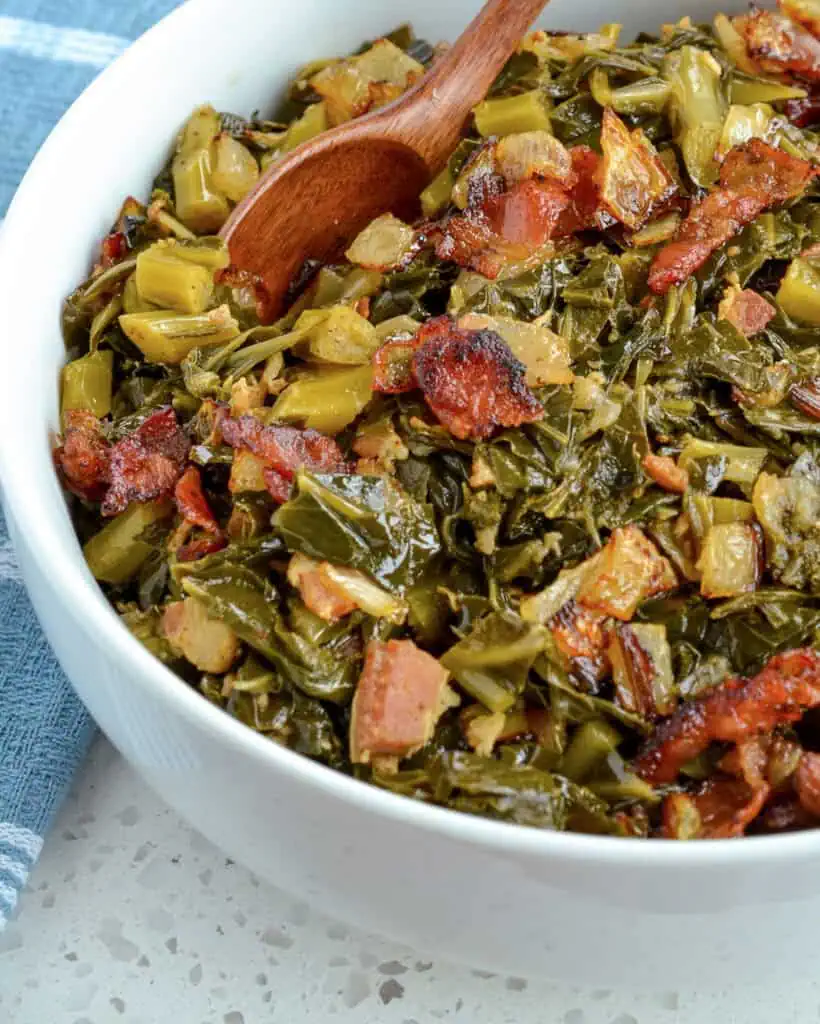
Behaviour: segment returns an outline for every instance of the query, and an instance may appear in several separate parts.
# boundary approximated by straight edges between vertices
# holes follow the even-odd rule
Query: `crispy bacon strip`
[[[752,788],[743,779],[710,779],[694,794],[675,793],[665,797],[662,810],[662,833],[665,838],[698,838],[705,839],[734,838],[744,835],[746,829],[760,814],[770,793],[769,787],[765,784],[758,788]]]
[[[820,18],[817,14],[817,8],[813,0],[778,0],[778,5],[783,13],[794,22],[808,30],[810,34],[816,38],[820,38]]]
[[[771,11],[753,10],[749,15],[735,22],[745,40],[748,53],[758,64],[763,72],[778,74],[790,74],[808,81],[820,81],[820,42],[789,18]],[[798,6],[790,3],[790,7]],[[795,16],[790,9],[789,14]]]
[[[751,289],[729,288],[720,303],[718,309],[718,317],[727,320],[746,337],[751,337],[763,330],[776,314],[775,308],[763,297]]]
[[[820,94],[815,92],[803,98],[784,101],[783,108],[785,115],[790,122],[797,127],[804,128],[816,125],[820,120]]]
[[[191,444],[178,424],[173,409],[169,407],[152,414],[133,432],[113,446],[110,456],[111,484],[103,501],[101,511],[104,516],[112,516],[123,512],[131,502],[147,502],[172,492],[183,470]]]
[[[101,270],[107,269],[120,261],[126,254],[128,250],[125,234],[119,231],[114,231],[104,237],[100,245],[100,254],[98,265]]]
[[[277,504],[283,504],[290,499],[292,492],[292,478],[289,478],[274,468],[268,467],[263,468],[263,478],[268,492]]]
[[[62,446],[55,450],[54,458],[66,486],[75,494],[88,501],[97,502],[102,500],[110,482],[110,446],[103,433],[100,421],[92,413],[82,410],[72,410],[65,413],[65,427]]]
[[[190,465],[177,482],[174,493],[175,500],[179,511],[183,518],[192,526],[198,527],[211,534],[219,534],[221,529],[203,491],[200,471],[196,466]]]
[[[438,259],[452,261],[465,268],[476,271],[494,280],[506,262],[524,260],[538,251],[553,237],[561,215],[570,206],[569,192],[556,182],[527,179],[516,184],[508,191],[487,196],[478,207],[470,207],[465,213],[451,216],[442,227],[436,245]]]
[[[265,464],[264,478],[267,488],[276,502],[281,503],[289,499],[291,489],[290,484],[298,470],[303,469],[321,473],[347,473],[350,469],[337,443],[333,439],[315,431],[283,426],[266,426],[253,416],[245,415],[237,419],[225,417],[220,426],[223,439],[229,446],[248,450]]]
[[[453,435],[461,439],[490,437],[499,427],[512,427],[542,419],[543,409],[526,384],[526,368],[513,354],[507,345],[493,330],[459,330],[450,317],[444,316],[427,322],[417,335],[421,344],[414,356],[415,377],[428,405],[439,420]]]
[[[672,240],[663,247],[656,256],[649,273],[648,285],[657,294],[663,294],[673,285],[683,282],[701,266],[712,253],[768,208],[777,205],[798,194],[808,183],[815,171],[808,162],[795,158],[756,138],[731,150],[721,168],[719,187],[710,192],[704,199],[694,204]]]
[[[590,147],[581,144],[570,149],[574,181],[569,191],[569,204],[560,216],[554,233],[556,237],[564,237],[580,231],[595,229],[602,230],[614,224],[614,218],[601,205],[600,177],[601,157]]]
[[[260,275],[245,269],[240,269],[232,264],[227,267],[217,270],[214,275],[215,284],[221,284],[241,292],[240,304],[254,303],[257,315],[261,323],[268,323],[273,315],[274,308],[268,291]]]
[[[184,542],[177,551],[177,556],[180,561],[192,561],[222,549],[228,542],[210,507],[202,488],[201,475],[197,467],[189,466],[177,482],[174,493],[176,505],[186,525],[192,529],[199,527],[206,534]]]
[[[681,705],[675,713],[659,725],[655,733],[635,763],[636,772],[647,781],[656,784],[673,782],[683,765],[705,750],[712,741],[736,742],[773,730],[775,726],[798,721],[806,710],[820,704],[820,652],[806,647],[774,656],[758,674],[751,678],[731,678],[700,698]]]

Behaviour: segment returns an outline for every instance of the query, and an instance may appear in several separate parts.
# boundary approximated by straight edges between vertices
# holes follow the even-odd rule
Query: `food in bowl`
[[[820,276],[816,173],[820,51],[809,4],[783,1],[782,11],[672,25],[619,47],[617,25],[584,36],[535,32],[526,38],[472,118],[469,134],[422,196],[414,225],[386,214],[365,228],[333,266],[306,265],[292,287],[287,315],[268,325],[264,288],[230,260],[216,234],[271,161],[317,133],[391,100],[418,80],[437,52],[404,28],[345,59],[314,63],[298,75],[275,122],[199,108],[187,122],[147,204],[128,197],[89,277],[66,301],[62,440],[55,454],[89,566],[133,634],[203,696],[277,743],[392,791],[463,811],[536,827],[632,836],[725,837],[813,826],[820,813],[820,744],[812,709],[820,703],[820,468],[818,464]]]

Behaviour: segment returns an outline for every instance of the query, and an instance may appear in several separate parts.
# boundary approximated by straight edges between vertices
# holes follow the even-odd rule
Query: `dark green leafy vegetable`
[[[275,514],[274,524],[290,550],[303,552],[309,556],[365,570],[388,586],[401,589],[410,586],[422,573],[427,563],[439,550],[439,540],[430,508],[414,500],[393,479],[356,476],[316,476],[301,472],[297,479],[298,494]]]
[[[317,60],[298,72],[274,121],[197,108],[145,204],[127,198],[87,280],[66,299],[62,322],[68,357],[62,380],[63,437],[55,457],[90,568],[135,637],[207,700],[275,743],[404,796],[517,825],[645,837],[722,837],[776,830],[784,806],[801,825],[818,822],[817,808],[795,782],[804,755],[820,745],[820,433],[820,152],[795,54],[762,55],[751,28],[769,16],[759,12],[696,26],[687,18],[624,45],[615,24],[587,34],[535,32],[527,36],[478,107],[446,166],[421,194],[422,220],[377,219],[332,266],[309,259],[291,284],[286,315],[265,324],[258,282],[231,263],[217,231],[267,167],[300,143],[398,96],[430,66],[436,51],[404,25],[350,56]]]

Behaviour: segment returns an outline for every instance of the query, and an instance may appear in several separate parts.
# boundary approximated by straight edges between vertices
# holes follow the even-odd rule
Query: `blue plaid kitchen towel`
[[[0,511],[0,931],[8,919],[43,844],[43,838],[92,737],[92,723],[57,664],[37,622],[22,585],[4,520]],[[0,213],[2,217],[27,166],[58,119],[86,85],[136,37],[178,4],[173,0],[0,0],[0,128],[4,142],[0,150]]]

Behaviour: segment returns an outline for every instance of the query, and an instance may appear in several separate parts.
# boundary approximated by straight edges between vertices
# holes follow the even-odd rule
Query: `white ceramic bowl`
[[[770,978],[779,965],[793,971],[814,961],[820,830],[769,838],[682,844],[557,834],[508,826],[428,807],[355,782],[268,742],[208,704],[150,656],[121,625],[84,565],[50,461],[50,436],[57,422],[57,377],[63,354],[58,322],[62,298],[85,276],[94,250],[127,193],[144,195],[178,127],[193,107],[206,100],[237,113],[266,108],[298,64],[321,55],[343,53],[408,18],[429,39],[453,38],[478,8],[478,0],[300,0],[189,0],[105,71],[65,116],[42,149],[20,188],[3,228],[0,271],[0,468],[13,537],[33,603],[64,668],[102,728],[149,784],[198,829],[254,871],[350,922],[416,945],[422,951],[517,975],[569,977],[592,984],[705,985],[741,978]],[[704,19],[713,12],[709,0],[631,0],[606,7],[587,0],[554,0],[544,24],[585,30],[618,17],[630,33],[688,13]]]

